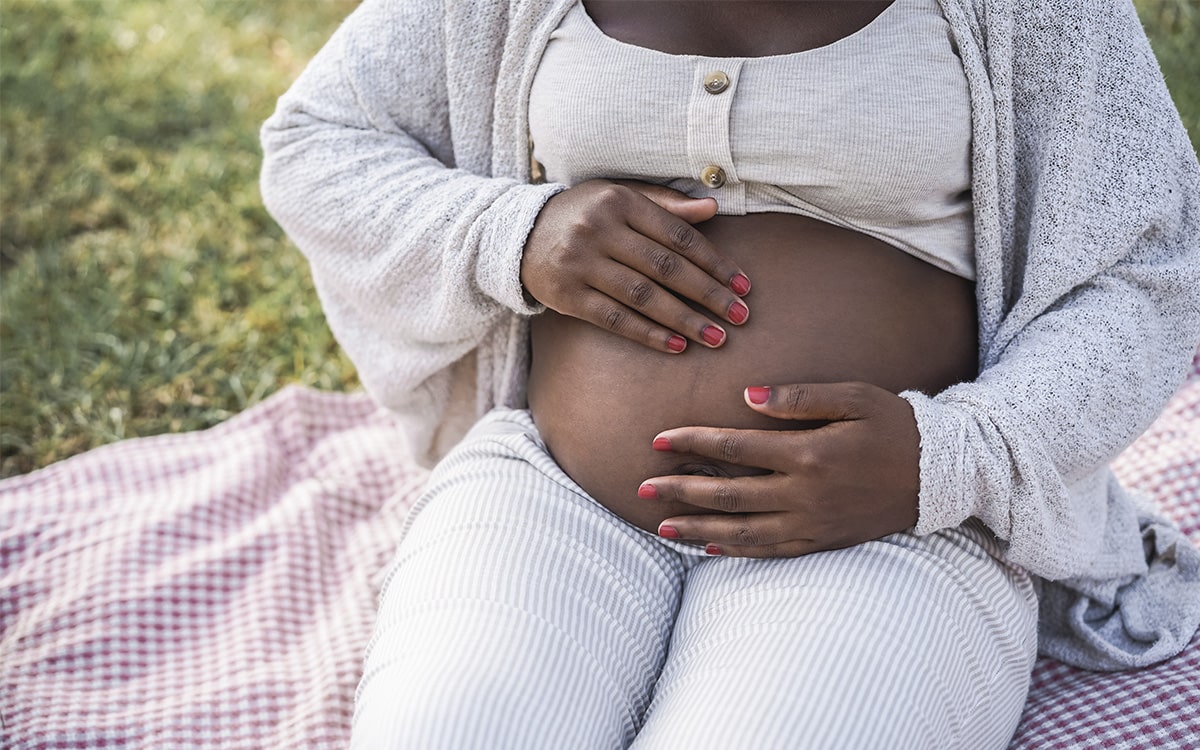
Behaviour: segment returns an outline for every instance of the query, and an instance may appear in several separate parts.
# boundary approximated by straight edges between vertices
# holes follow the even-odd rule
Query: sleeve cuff
[[[943,529],[956,527],[975,514],[970,495],[966,491],[965,463],[966,459],[963,421],[964,417],[956,407],[940,403],[920,392],[906,391],[898,394],[911,404],[920,435],[920,480],[918,522],[912,531],[918,535],[927,535]]]
[[[520,280],[520,268],[525,243],[537,217],[545,203],[554,195],[565,190],[567,186],[560,184],[543,184],[539,185],[515,185],[491,205],[480,220],[488,222],[484,230],[478,257],[477,280],[481,290],[519,315],[535,315],[545,310],[545,306],[533,300],[526,292]]]

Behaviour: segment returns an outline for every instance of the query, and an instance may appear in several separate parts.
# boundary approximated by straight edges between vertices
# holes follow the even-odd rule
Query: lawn
[[[356,0],[0,0],[0,476],[19,474],[116,439],[210,427],[293,382],[336,391],[358,387],[354,371],[327,331],[304,261],[263,209],[256,182],[261,157],[256,131],[288,84],[354,5]],[[1193,0],[1146,0],[1138,3],[1195,144],[1200,131],[1200,11]]]
[[[122,0],[4,0],[0,21],[0,170],[0,271],[4,276],[0,313],[0,475],[19,473],[120,438],[209,427],[294,381],[330,390],[355,387],[354,368],[337,349],[326,327],[303,260],[262,207],[257,185],[261,157],[257,131],[280,95],[355,3],[346,1]]]

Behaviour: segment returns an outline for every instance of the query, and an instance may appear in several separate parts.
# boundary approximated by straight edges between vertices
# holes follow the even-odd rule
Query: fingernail
[[[671,443],[669,439],[665,437],[656,437],[653,441],[652,446],[654,450],[664,451],[668,451],[672,450]]]
[[[735,324],[743,324],[747,318],[749,313],[748,308],[741,300],[736,300],[729,306],[728,317]]]
[[[747,387],[747,395],[750,402],[754,404],[763,404],[767,402],[770,396],[770,387]]]
[[[658,531],[658,535],[664,538],[671,539],[678,539],[680,536],[678,531],[674,527],[666,525],[660,525]]]
[[[683,337],[676,335],[672,335],[668,340],[667,345],[670,350],[677,353],[683,351],[686,346],[686,341]]]
[[[736,273],[730,281],[730,286],[733,291],[740,296],[746,294],[750,288],[750,281],[743,273]]]
[[[709,325],[704,328],[701,333],[702,339],[709,345],[714,347],[722,343],[725,338],[725,332],[714,326]]]
[[[705,551],[707,555],[714,556],[718,556],[723,554],[722,548],[715,544],[706,544]]]
[[[653,500],[658,498],[658,492],[656,487],[651,484],[645,483],[638,487],[637,495],[640,499]]]

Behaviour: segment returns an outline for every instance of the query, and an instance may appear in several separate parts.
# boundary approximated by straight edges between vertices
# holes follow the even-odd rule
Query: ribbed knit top
[[[970,180],[971,112],[966,77],[937,0],[896,0],[866,27],[829,45],[796,53],[751,58],[671,54],[622,42],[605,35],[578,1],[552,34],[534,78],[529,101],[529,122],[535,157],[548,181],[572,185],[593,178],[628,178],[668,185],[695,197],[714,196],[721,214],[780,212],[807,215],[874,236],[940,268],[969,279],[975,278]]]

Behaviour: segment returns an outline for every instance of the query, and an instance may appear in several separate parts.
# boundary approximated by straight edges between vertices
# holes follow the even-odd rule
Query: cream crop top
[[[721,214],[780,212],[807,215],[876,237],[942,269],[968,279],[974,279],[973,216],[970,188],[970,105],[965,73],[936,0],[896,0],[863,29],[828,45],[801,52],[763,57],[737,58],[671,54],[618,41],[604,34],[577,1],[551,36],[533,80],[528,112],[534,154],[547,180],[572,185],[593,178],[627,178],[667,185],[695,197],[714,196]]]

